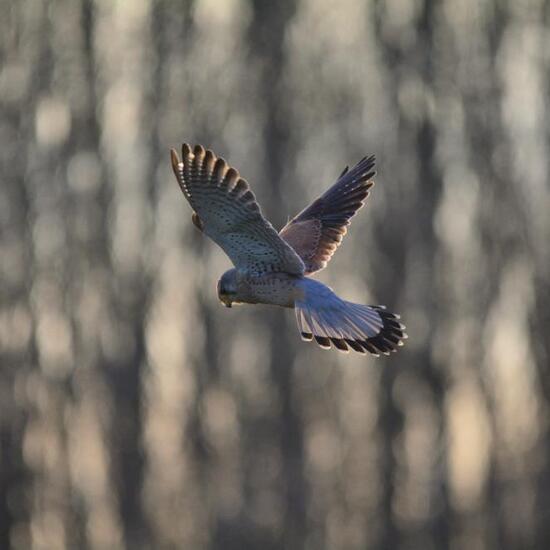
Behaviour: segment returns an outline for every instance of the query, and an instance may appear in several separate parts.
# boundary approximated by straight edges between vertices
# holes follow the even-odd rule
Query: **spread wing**
[[[300,275],[304,273],[304,264],[294,250],[281,238],[273,227],[263,216],[254,195],[245,180],[221,158],[216,157],[213,152],[197,144],[192,150],[188,144],[183,144],[181,161],[175,151],[171,150],[172,167],[178,182],[184,194],[194,211],[194,222],[215,242],[223,249],[237,268],[256,272],[277,271]]]
[[[298,254],[302,259],[306,268],[306,274],[311,274],[324,268],[340,244],[346,232],[351,219],[363,205],[374,183],[371,179],[375,174],[374,166],[375,160],[374,156],[364,158],[350,171],[346,168],[332,187],[295,217],[280,231],[280,235]]]

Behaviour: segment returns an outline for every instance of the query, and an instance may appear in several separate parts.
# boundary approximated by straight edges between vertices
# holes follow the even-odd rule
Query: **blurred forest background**
[[[189,3],[170,0],[0,0],[0,549],[269,549],[464,550],[550,549],[550,15],[550,0],[197,0]],[[228,160],[251,183],[266,214],[277,227],[327,188],[343,168],[370,153],[378,155],[377,185],[334,259],[319,278],[348,300],[383,305],[402,314],[411,338],[398,354],[379,359],[328,352],[300,341],[292,312],[264,307],[223,308],[216,299],[215,281],[230,264],[224,253],[193,228],[191,213],[171,173],[168,151],[183,141],[200,142]]]

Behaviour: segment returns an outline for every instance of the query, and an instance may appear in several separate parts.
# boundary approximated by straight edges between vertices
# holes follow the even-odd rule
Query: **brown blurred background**
[[[0,549],[280,549],[452,550],[550,549],[550,179],[550,0],[278,0],[117,0],[0,0]],[[319,278],[348,300],[385,305],[402,314],[411,338],[398,354],[379,359],[328,352],[301,342],[291,312],[264,307],[223,308],[216,299],[215,283],[230,261],[191,225],[191,213],[171,174],[168,150],[184,141],[203,143],[230,161],[252,185],[267,216],[278,226],[331,184],[344,167],[373,152],[378,158],[377,185],[338,253]]]

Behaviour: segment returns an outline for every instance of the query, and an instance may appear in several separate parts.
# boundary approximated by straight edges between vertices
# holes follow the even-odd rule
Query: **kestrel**
[[[220,157],[198,145],[193,148],[183,143],[181,161],[175,150],[171,150],[172,167],[180,187],[193,210],[192,222],[223,249],[235,266],[224,273],[217,284],[218,298],[228,308],[234,303],[265,304],[294,308],[297,322],[302,338],[307,341],[315,340],[322,348],[328,349],[332,346],[346,353],[350,348],[356,352],[387,355],[403,344],[405,327],[398,322],[399,316],[385,310],[385,306],[360,305],[343,300],[327,286],[308,277],[324,268],[341,242],[351,219],[363,205],[374,182],[374,156],[365,157],[350,170],[346,168],[332,187],[286,224],[279,234],[263,215],[253,193],[244,179]]]

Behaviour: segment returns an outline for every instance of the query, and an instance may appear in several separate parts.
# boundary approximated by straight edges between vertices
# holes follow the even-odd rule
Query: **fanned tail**
[[[350,348],[355,351],[363,354],[368,352],[376,356],[383,354],[388,355],[402,345],[407,336],[404,331],[405,326],[398,322],[399,316],[385,310],[385,306],[373,306],[357,304],[340,299],[331,289],[319,282],[309,279],[303,279],[304,300],[295,301],[295,310],[298,327],[304,340],[309,341],[314,339],[323,348],[328,349],[332,346],[341,351],[348,352]]]

